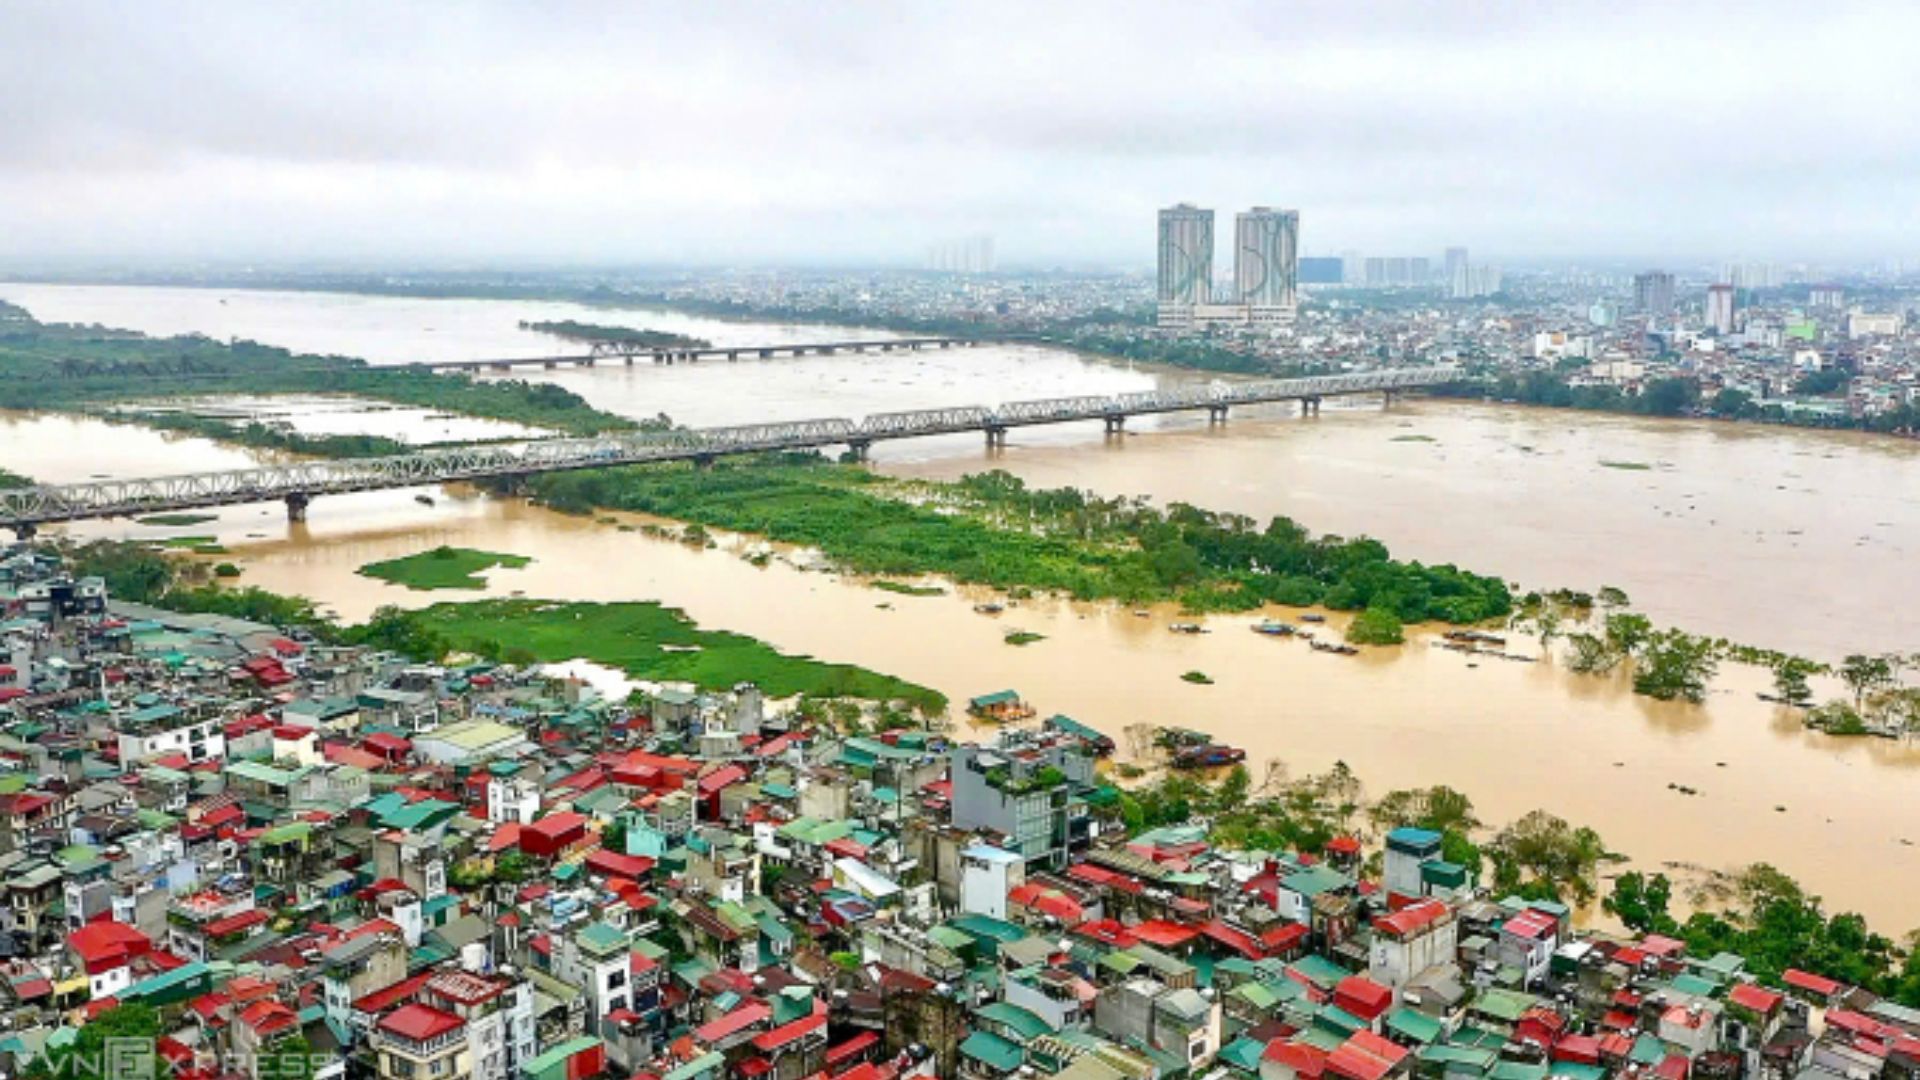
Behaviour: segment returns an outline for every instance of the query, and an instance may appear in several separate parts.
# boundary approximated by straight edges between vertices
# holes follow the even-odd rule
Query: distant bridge
[[[852,353],[907,351],[976,346],[997,341],[1038,340],[1033,338],[932,336],[869,340],[846,340],[825,342],[736,346],[662,346],[606,340],[593,341],[587,353],[509,358],[415,362],[404,366],[428,371],[510,371],[517,367],[542,367],[550,370],[565,367],[592,367],[604,360],[622,360],[630,366],[640,359],[667,364],[713,358],[730,360]]]
[[[29,538],[41,524],[283,500],[292,519],[303,520],[310,500],[320,496],[633,464],[688,460],[707,465],[720,456],[845,446],[862,458],[877,441],[983,431],[989,446],[1004,446],[1010,428],[1101,419],[1109,433],[1119,433],[1130,416],[1205,409],[1212,420],[1223,420],[1232,406],[1299,400],[1305,413],[1316,414],[1323,397],[1381,393],[1390,401],[1395,393],[1452,382],[1459,376],[1456,367],[1429,367],[1234,383],[1103,396],[1096,395],[875,414],[858,421],[837,418],[428,449],[385,457],[319,461],[153,478],[98,481],[0,491],[0,526]]]

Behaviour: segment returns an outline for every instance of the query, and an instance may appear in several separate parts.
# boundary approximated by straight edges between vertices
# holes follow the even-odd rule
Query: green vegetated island
[[[744,680],[756,682],[770,696],[806,695],[811,698],[851,698],[883,703],[900,702],[928,717],[946,712],[947,698],[933,689],[856,666],[782,653],[754,637],[701,628],[681,611],[650,602],[599,603],[501,599],[439,604],[416,612],[390,606],[378,609],[364,624],[345,625],[321,615],[313,601],[253,587],[219,587],[204,564],[173,559],[148,544],[96,541],[67,551],[76,574],[102,576],[114,597],[185,611],[219,614],[286,627],[304,627],[326,640],[385,649],[431,662],[461,651],[499,662],[528,664],[583,659],[613,667],[641,680],[693,682],[704,689],[723,690]]]
[[[713,343],[706,339],[667,331],[612,325],[585,323],[569,320],[553,321],[523,321],[519,323],[521,329],[537,332],[576,341],[613,344],[643,348],[682,349],[709,348]]]
[[[359,574],[422,591],[446,589],[483,589],[489,583],[480,574],[495,568],[518,569],[531,563],[531,557],[444,546],[416,554],[368,564],[357,569]]]
[[[106,327],[40,323],[23,308],[0,301],[0,408],[88,411],[125,401],[228,393],[241,394],[325,393],[351,395],[398,404],[425,407],[572,434],[641,429],[642,423],[596,409],[572,392],[556,385],[515,380],[484,380],[412,369],[374,366],[355,358],[301,354],[249,341],[225,343],[197,335],[161,338]],[[245,427],[199,418],[182,418],[166,423],[179,429],[198,421],[228,428],[216,437],[241,438]],[[312,452],[338,453],[322,445]]]
[[[875,575],[934,575],[1006,589],[1057,592],[1080,600],[1179,601],[1193,611],[1248,611],[1268,602],[1349,610],[1376,608],[1398,620],[1472,623],[1505,617],[1514,607],[1504,582],[1456,568],[1395,561],[1377,540],[1313,535],[1283,516],[1262,525],[1250,518],[1177,504],[1163,511],[1137,499],[1100,497],[1074,489],[1038,490],[1005,472],[989,472],[946,483],[890,479],[813,457],[787,456],[775,461],[729,461],[708,469],[649,466],[541,476],[530,484],[535,497],[554,508],[583,513],[599,508],[633,510],[815,547],[847,569]]]
[[[730,632],[701,629],[681,611],[650,602],[564,603],[526,599],[504,599],[434,606],[406,615],[422,632],[443,640],[449,649],[507,660],[550,662],[584,659],[619,669],[638,679],[691,682],[707,689],[726,689],[742,681],[752,681],[770,696],[846,697],[878,701],[904,701],[929,714],[944,711],[946,699],[936,691],[852,665],[831,663],[782,653],[757,639]]]

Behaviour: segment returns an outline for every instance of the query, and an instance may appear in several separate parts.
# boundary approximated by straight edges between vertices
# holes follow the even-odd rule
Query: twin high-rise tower
[[[1298,274],[1298,212],[1256,207],[1235,216],[1233,298],[1217,303],[1212,296],[1213,250],[1213,211],[1182,204],[1159,211],[1158,256],[1158,321],[1162,327],[1189,328],[1202,324],[1264,325],[1288,320],[1296,307]]]

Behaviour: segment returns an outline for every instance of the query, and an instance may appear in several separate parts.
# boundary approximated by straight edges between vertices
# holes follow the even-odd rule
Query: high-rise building
[[[1674,305],[1675,289],[1675,279],[1671,273],[1660,271],[1647,271],[1636,275],[1634,279],[1635,307],[1640,312],[1656,316],[1665,316],[1671,314]]]
[[[1263,207],[1255,207],[1236,216],[1236,242],[1234,260],[1234,287],[1236,302],[1256,311],[1275,312],[1290,311],[1296,304],[1298,276],[1298,233],[1299,217],[1297,211],[1278,211]],[[1263,321],[1255,314],[1253,321]]]
[[[1158,250],[1158,283],[1157,298],[1160,304],[1196,306],[1209,303],[1213,260],[1213,213],[1185,203],[1159,211]]]
[[[1469,258],[1468,249],[1464,247],[1448,247],[1444,254],[1444,266],[1445,282],[1449,297],[1456,299],[1465,298],[1471,295],[1471,283],[1469,275]]]
[[[993,237],[987,233],[935,244],[928,251],[926,269],[937,272],[964,274],[980,274],[993,272]]]
[[[1706,303],[1706,324],[1722,336],[1733,333],[1735,322],[1735,307],[1736,289],[1731,283],[1709,285]]]

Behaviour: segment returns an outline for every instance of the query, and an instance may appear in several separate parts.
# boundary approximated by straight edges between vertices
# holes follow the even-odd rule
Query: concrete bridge
[[[1119,433],[1130,416],[1205,409],[1211,421],[1224,421],[1233,406],[1298,400],[1306,414],[1316,414],[1324,397],[1377,393],[1390,402],[1398,392],[1448,383],[1459,377],[1456,367],[1427,367],[1232,383],[1106,396],[1096,395],[875,414],[857,421],[837,418],[428,449],[385,457],[314,461],[246,469],[138,479],[98,481],[0,491],[0,525],[27,539],[43,524],[272,501],[284,501],[292,520],[304,520],[309,502],[319,496],[653,462],[684,461],[709,464],[721,456],[845,446],[860,458],[878,441],[968,432],[983,432],[989,446],[1004,446],[1008,430],[1019,427],[1100,420],[1109,434]]]
[[[510,371],[518,367],[539,367],[547,369],[596,366],[601,361],[622,360],[628,367],[641,360],[670,364],[720,358],[732,361],[747,359],[876,352],[910,351],[972,347],[991,342],[1036,339],[1008,337],[984,338],[937,336],[868,340],[847,340],[813,343],[738,346],[666,347],[611,341],[593,341],[587,353],[530,357],[418,362],[405,366],[427,371]]]

